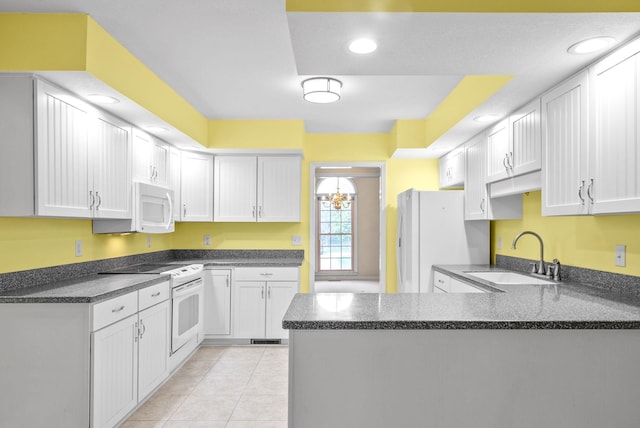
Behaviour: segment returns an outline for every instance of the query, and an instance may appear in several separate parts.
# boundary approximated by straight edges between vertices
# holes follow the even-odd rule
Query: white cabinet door
[[[288,330],[282,329],[282,320],[293,298],[298,290],[298,282],[289,282],[281,281],[279,282],[267,282],[267,298],[266,317],[265,336],[269,339],[288,339]]]
[[[182,164],[181,169],[181,221],[213,221],[213,157],[210,155],[184,151],[181,157]]]
[[[589,185],[587,174],[588,122],[588,75],[585,71],[565,81],[542,96],[542,153],[543,157],[542,178],[542,215],[574,215],[587,214],[589,209],[587,201]]]
[[[257,222],[300,222],[301,166],[300,158],[291,156],[267,156],[258,158],[258,188],[257,197],[258,205]]]
[[[234,303],[233,310],[233,320],[234,318],[233,333],[234,337],[239,338],[265,338],[265,313],[266,309],[265,298],[265,282],[259,281],[236,281],[234,288],[232,299]]]
[[[231,290],[230,286],[231,274],[230,270],[205,270],[204,293],[204,335],[229,335],[231,322]]]
[[[540,170],[541,166],[541,131],[540,108],[540,98],[536,98],[535,100],[512,113],[509,120],[510,134],[510,151],[508,156],[509,176],[516,176],[535,171]]]
[[[174,200],[173,202],[175,207],[174,212],[174,221],[180,221],[182,210],[180,209],[181,205],[181,151],[174,147],[170,147],[170,164],[169,185],[168,187],[174,191]]]
[[[487,190],[485,182],[486,168],[486,154],[485,150],[486,142],[484,134],[480,134],[465,144],[465,175],[464,192],[465,220],[484,220],[488,218],[488,205]]]
[[[497,124],[488,131],[487,136],[487,168],[485,181],[489,183],[509,177],[510,168],[509,163],[513,154],[510,145],[509,136],[510,132],[508,118]]]
[[[162,383],[169,373],[170,331],[170,301],[167,300],[161,303],[144,310],[139,313],[139,327],[140,331],[138,357],[138,400],[141,401],[159,385]]]
[[[590,112],[593,119],[589,121],[596,126],[592,127],[590,153],[590,169],[587,198],[593,214],[639,212],[640,208],[640,116],[640,46],[640,42],[635,42],[592,67],[590,76],[592,92],[591,97],[593,108]]]
[[[454,278],[450,278],[450,286],[449,293],[483,293],[487,291],[481,289]]]
[[[136,406],[138,401],[137,380],[138,358],[138,315],[136,314],[114,324],[92,333],[92,380],[91,387],[92,405],[91,428],[107,427],[111,428]]]
[[[223,222],[255,222],[257,214],[256,190],[257,182],[257,158],[253,156],[216,156],[214,171],[214,221]]]
[[[91,128],[90,155],[93,166],[93,178],[91,194],[91,203],[94,218],[131,218],[132,191],[131,164],[132,155],[131,146],[131,126],[115,118],[102,114],[92,121]]]
[[[439,160],[440,179],[439,188],[449,188],[462,187],[464,184],[465,163],[464,162],[464,147],[455,149],[448,153]]]
[[[138,129],[133,128],[134,175],[134,180],[149,183],[167,186],[169,182],[170,154],[170,146],[164,142],[160,141]]]
[[[36,125],[37,152],[36,163],[37,186],[36,197],[37,202],[36,215],[43,216],[76,217],[90,218],[92,214],[90,206],[90,190],[91,174],[89,158],[87,105],[77,102],[65,92],[41,81],[37,80]]]

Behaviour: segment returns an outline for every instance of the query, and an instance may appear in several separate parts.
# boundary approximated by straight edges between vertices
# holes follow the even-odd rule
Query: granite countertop
[[[436,270],[488,289],[494,288],[495,292],[477,293],[329,294],[297,294],[284,317],[283,324],[284,329],[498,329],[640,329],[640,299],[635,296],[617,294],[604,290],[573,283],[563,282],[546,285],[493,285],[489,282],[472,279],[465,271],[505,270],[486,265],[468,266],[435,266]]]
[[[167,276],[136,274],[98,274],[67,280],[54,282],[50,284],[34,287],[24,288],[3,292],[0,296],[0,303],[93,303],[108,299],[156,284],[171,279]]]
[[[223,258],[218,259],[216,258],[208,259],[203,259],[176,260],[171,262],[173,264],[198,263],[204,265],[204,268],[233,267],[300,267],[303,261],[304,260],[297,258]]]

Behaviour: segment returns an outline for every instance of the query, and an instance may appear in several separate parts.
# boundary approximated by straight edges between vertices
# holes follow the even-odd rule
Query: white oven
[[[197,335],[202,326],[203,318],[202,314],[203,310],[203,285],[202,270],[200,269],[198,276],[187,281],[183,281],[178,285],[174,284],[172,290],[171,353],[173,354]]]

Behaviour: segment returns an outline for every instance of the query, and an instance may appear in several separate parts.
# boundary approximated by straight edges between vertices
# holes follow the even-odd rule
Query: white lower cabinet
[[[280,268],[239,268],[235,270],[232,298],[233,306],[233,337],[240,339],[288,339],[288,331],[282,328],[282,319],[294,295],[299,291],[299,268],[282,267]]]
[[[228,336],[231,332],[231,270],[227,269],[212,269],[204,271],[204,334],[207,339],[219,336]]]
[[[93,328],[100,328],[91,333],[92,362],[91,367],[91,428],[115,426],[168,376],[169,339],[170,322],[169,281],[97,304],[93,308]],[[135,314],[128,315],[133,309]]]
[[[470,284],[451,277],[438,271],[434,271],[433,282],[434,293],[481,293],[488,292]]]

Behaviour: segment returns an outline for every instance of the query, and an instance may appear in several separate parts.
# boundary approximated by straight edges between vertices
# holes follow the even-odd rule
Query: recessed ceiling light
[[[144,129],[150,132],[158,132],[160,133],[167,132],[170,130],[164,127],[151,125],[152,126],[146,126]]]
[[[361,38],[353,41],[349,44],[349,49],[352,53],[361,54],[368,54],[374,52],[377,48],[376,42],[370,39],[365,38]]]
[[[485,115],[481,115],[476,117],[475,116],[473,120],[480,123],[485,123],[492,122],[500,118],[498,116],[494,114],[487,114]]]
[[[596,37],[584,40],[576,43],[568,48],[567,51],[572,54],[587,54],[596,52],[602,50],[616,42],[615,38],[603,36],[601,37]]]
[[[86,96],[86,98],[91,101],[102,104],[115,104],[120,102],[119,100],[113,97],[105,95],[99,94],[91,94]]]

